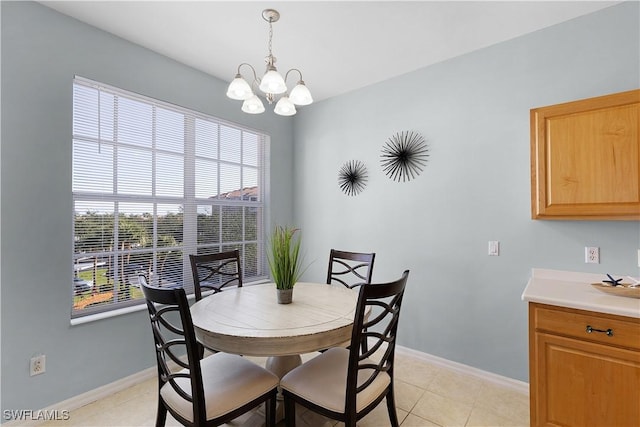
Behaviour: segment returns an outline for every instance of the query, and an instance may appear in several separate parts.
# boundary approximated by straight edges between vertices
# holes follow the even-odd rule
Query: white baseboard
[[[514,390],[529,395],[529,384],[525,382],[496,374],[456,362],[429,354],[397,345],[396,348],[396,353],[406,356],[412,357],[425,362],[461,373],[473,376],[486,381],[502,386],[508,387]]]
[[[72,411],[94,402],[157,376],[157,370],[155,366],[126,377],[55,404],[36,412],[44,413],[65,410]],[[524,382],[485,371],[463,364],[397,345],[396,350],[397,354],[410,357],[451,370],[476,377],[495,384],[508,387],[525,394],[529,394],[529,384]],[[27,427],[41,425],[45,420],[15,420],[2,424],[3,427]]]

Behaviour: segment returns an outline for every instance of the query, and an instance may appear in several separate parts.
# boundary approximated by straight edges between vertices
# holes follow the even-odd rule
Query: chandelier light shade
[[[260,98],[253,94],[251,94],[251,97],[247,99],[243,102],[242,108],[241,108],[243,112],[251,114],[259,114],[265,111],[265,107]]]
[[[266,68],[265,73],[262,78],[258,78],[254,67],[247,63],[243,63],[238,66],[236,77],[229,84],[226,95],[231,99],[243,101],[242,111],[251,114],[260,114],[266,110],[260,97],[253,91],[256,86],[262,93],[269,104],[275,103],[277,95],[281,95],[274,108],[276,114],[284,116],[291,116],[296,114],[296,105],[302,106],[311,104],[313,99],[303,80],[301,70],[294,68],[288,70],[284,77],[280,74],[275,66],[276,59],[272,53],[272,39],[273,33],[272,24],[280,19],[280,13],[273,9],[265,9],[262,13],[263,19],[269,23],[269,31],[268,54],[265,58]],[[289,94],[286,82],[290,72],[295,72],[299,73],[299,80]],[[243,66],[251,69],[252,77],[249,83],[240,72]]]
[[[274,111],[275,113],[280,115],[287,116],[295,115],[297,111],[294,104],[290,99],[290,98],[286,96],[281,97],[279,101],[276,104]]]
[[[275,67],[272,69],[267,71],[261,80],[260,84],[259,89],[265,93],[280,94],[285,93],[287,90],[286,84],[284,79],[277,71]]]
[[[302,80],[300,80],[296,86],[291,90],[290,98],[293,103],[297,105],[307,105],[312,104],[313,100],[310,92]]]
[[[229,86],[227,92],[227,96],[232,99],[237,100],[246,100],[252,97],[253,93],[249,84],[244,80],[240,74],[237,74],[236,76]]]

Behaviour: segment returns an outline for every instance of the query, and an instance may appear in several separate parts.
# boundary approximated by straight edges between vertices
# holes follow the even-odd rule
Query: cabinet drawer
[[[558,335],[567,336],[600,343],[633,349],[640,350],[640,319],[605,314],[543,305],[531,304],[533,324],[536,330]]]

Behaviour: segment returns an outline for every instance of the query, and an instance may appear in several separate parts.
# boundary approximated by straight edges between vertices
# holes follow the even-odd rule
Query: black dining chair
[[[191,254],[189,256],[194,285],[194,293],[197,302],[202,298],[202,291],[209,289],[216,293],[227,287],[242,287],[242,272],[239,251],[238,249],[219,253],[195,255]]]
[[[369,413],[385,398],[391,427],[399,426],[395,407],[394,388],[394,360],[397,330],[402,302],[409,271],[405,270],[399,280],[381,284],[371,284],[360,287],[350,344],[349,348],[337,347],[329,349],[289,372],[281,379],[280,384],[284,398],[286,427],[295,427],[295,405],[300,405],[312,411],[341,422],[347,427],[355,427],[357,421]],[[368,351],[363,352],[358,344],[365,338],[370,338],[372,345]]]
[[[362,253],[331,249],[330,253],[326,284],[333,284],[338,283],[348,288],[352,289],[358,286],[371,283],[375,257],[375,253]],[[367,349],[367,343],[365,339],[361,344],[364,353]]]
[[[157,427],[165,426],[167,411],[183,425],[196,427],[217,426],[227,423],[241,415],[265,403],[265,421],[267,426],[271,427],[275,426],[275,414],[278,377],[260,366],[240,356],[223,353],[216,353],[205,358],[201,356],[196,338],[186,294],[183,288],[157,288],[142,283],[142,290],[145,297],[154,338],[158,375],[158,402],[156,422]]]
[[[210,290],[214,293],[220,292],[225,288],[238,287],[242,287],[243,283],[242,278],[242,272],[239,251],[238,249],[216,253],[196,255],[190,254],[189,256],[194,285],[194,293],[196,301],[200,301],[203,296],[203,290]],[[201,357],[204,355],[205,347],[199,343]],[[218,351],[210,348],[208,350],[212,352]]]
[[[375,253],[360,253],[331,249],[330,253],[326,283],[331,284],[338,283],[348,288],[353,288],[360,285],[371,283],[373,268],[375,257]]]

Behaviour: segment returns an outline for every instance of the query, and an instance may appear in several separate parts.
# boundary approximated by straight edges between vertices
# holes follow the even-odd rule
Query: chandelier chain
[[[268,45],[269,57],[271,58],[273,57],[272,52],[272,43],[273,29],[272,22],[273,21],[269,20],[269,41]]]

